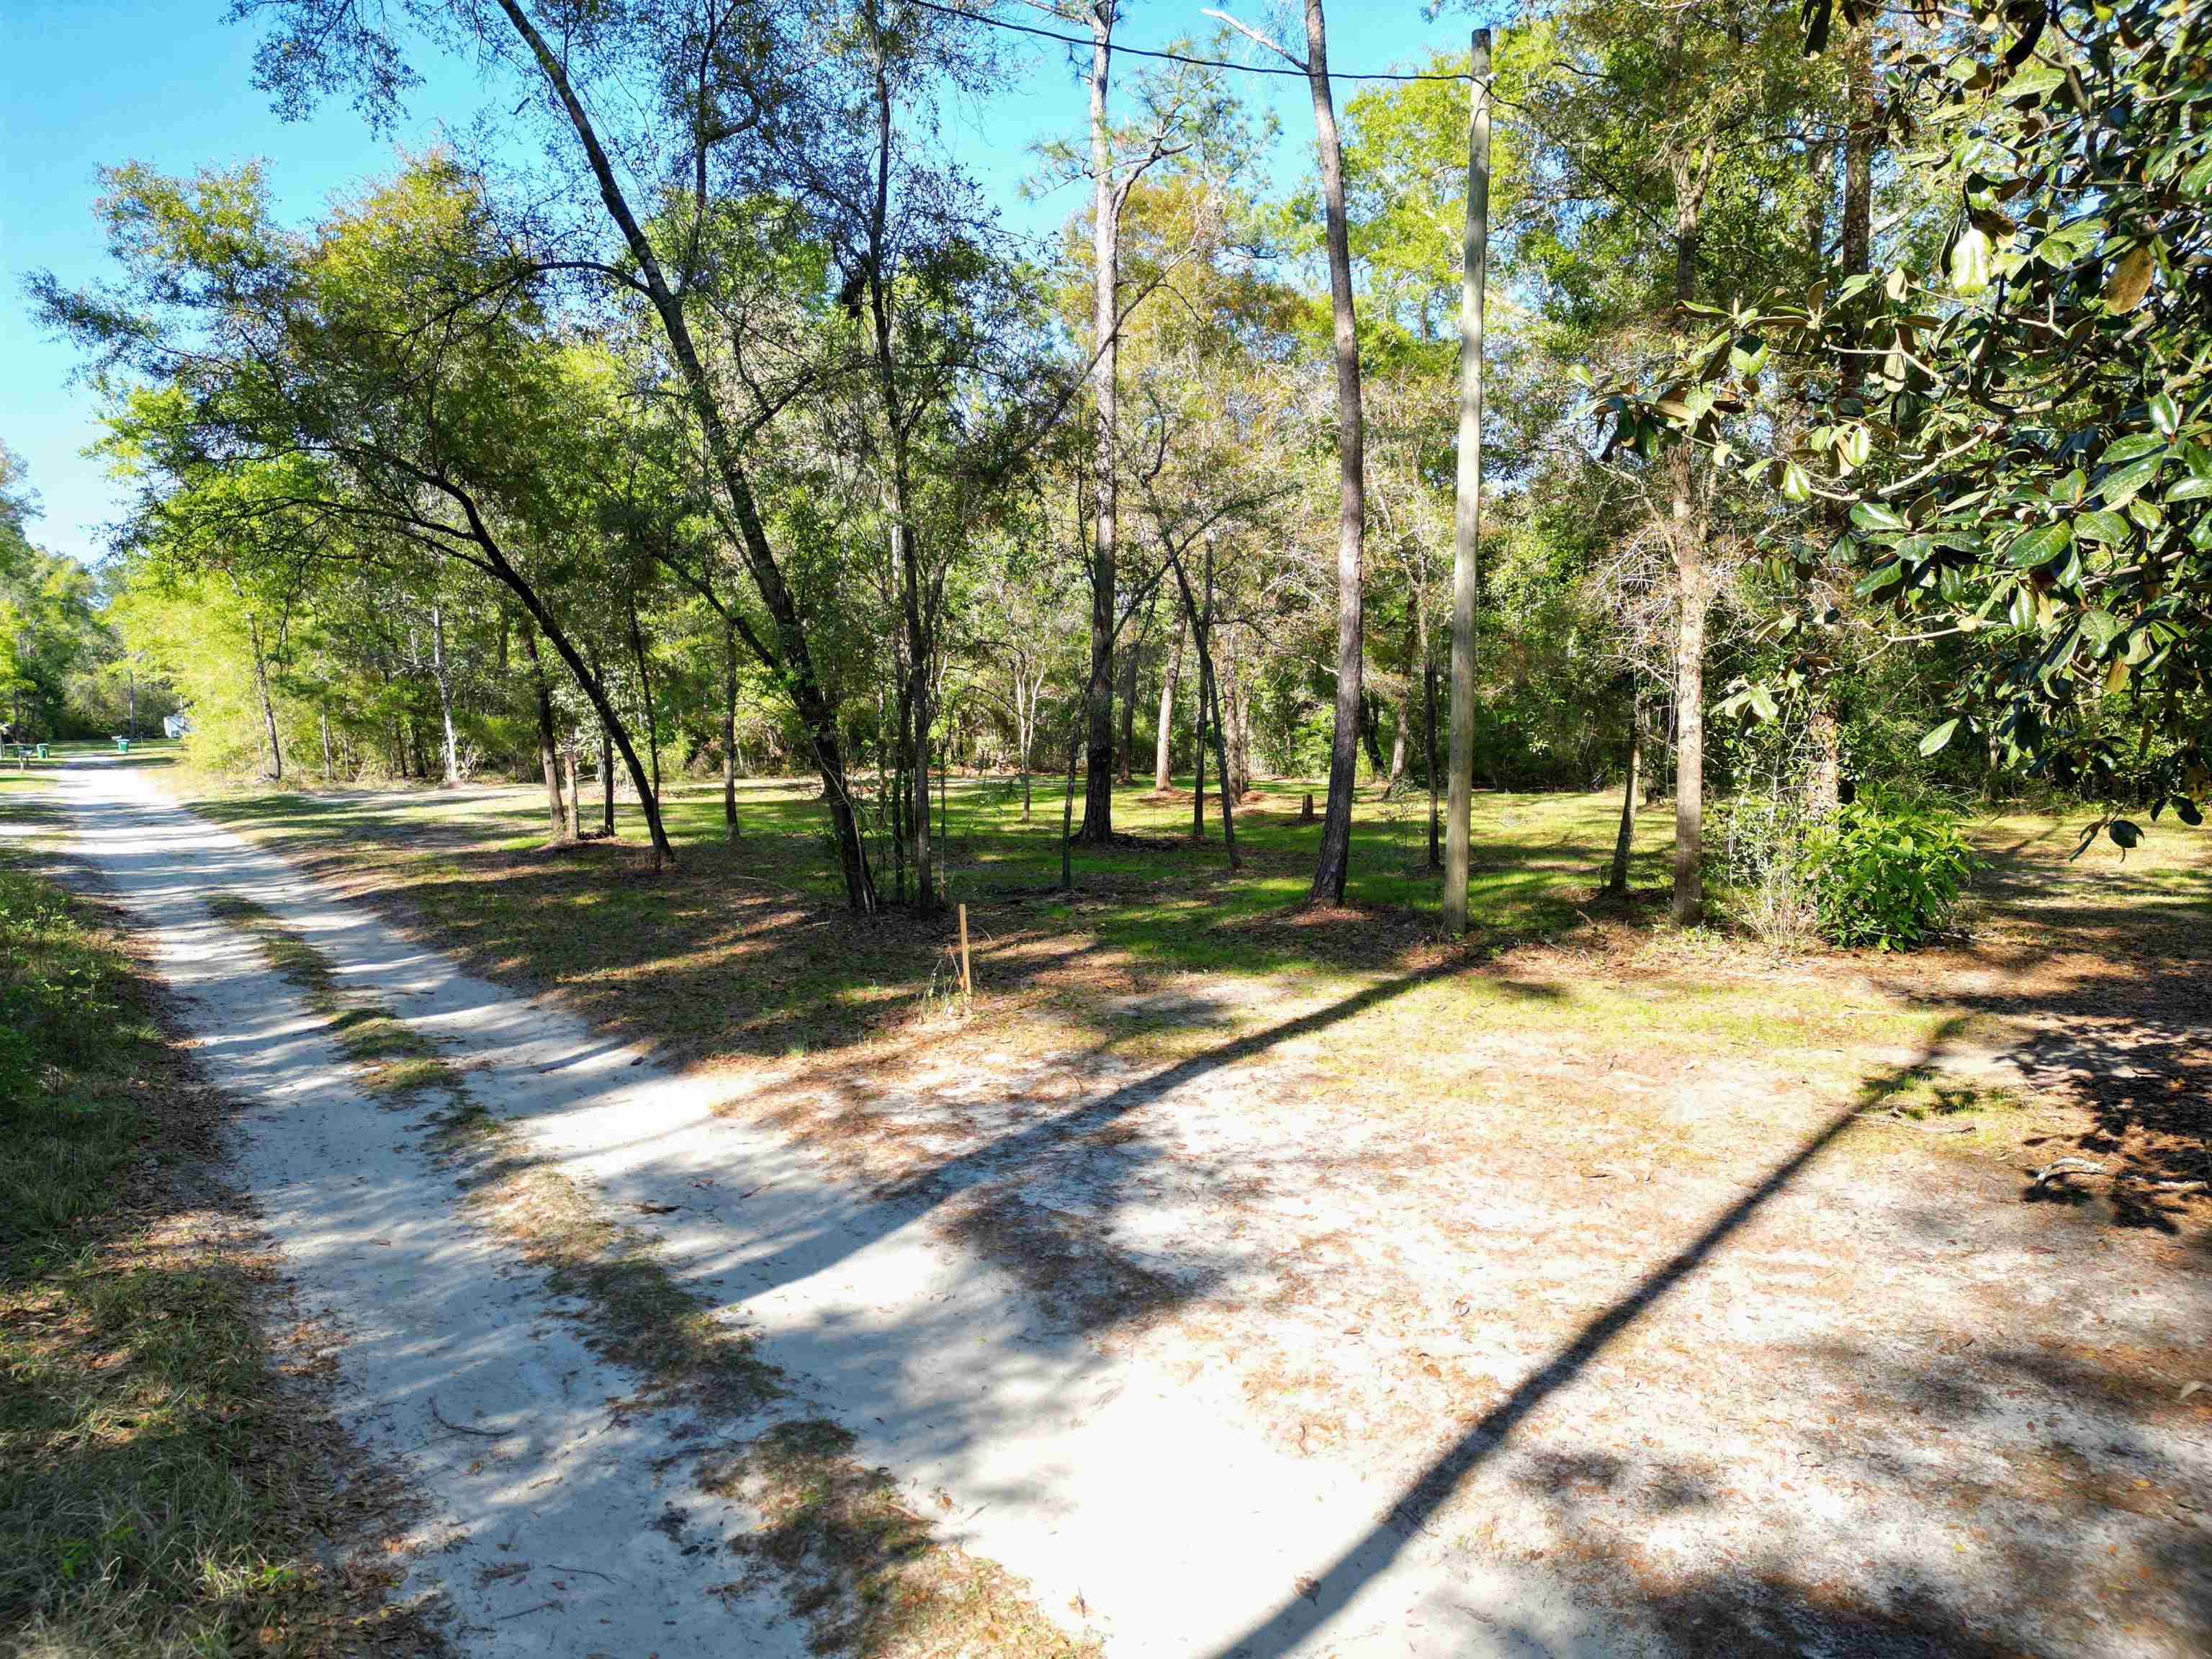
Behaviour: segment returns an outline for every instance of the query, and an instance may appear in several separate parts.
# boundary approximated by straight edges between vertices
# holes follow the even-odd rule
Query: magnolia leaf
[[[2140,826],[2131,821],[2124,819],[2115,819],[2108,824],[2106,833],[2115,844],[2124,849],[2130,849],[2140,844],[2142,834]]]
[[[2142,303],[2149,289],[2156,264],[2153,245],[2146,241],[2132,248],[2115,264],[2107,279],[2103,295],[2108,309],[2117,315],[2130,313]]]
[[[1961,298],[1972,299],[1986,292],[1991,284],[1990,238],[1978,227],[1970,226],[1960,234],[1950,249],[1948,276],[1952,290]]]
[[[2163,456],[2155,454],[2143,457],[2112,469],[2105,475],[2099,486],[2099,493],[2108,506],[2115,508],[2124,507],[2155,476],[2163,461]]]
[[[2146,433],[2132,433],[2118,438],[2106,446],[2100,459],[2106,465],[2114,465],[2164,451],[2167,447],[2166,440],[2156,434]]]
[[[1854,592],[1861,598],[1873,598],[1901,582],[1906,573],[1901,562],[1893,560],[1878,567],[1855,585]]]
[[[2124,657],[2116,657],[2110,664],[2104,681],[2105,690],[2108,694],[2116,693],[2124,689],[2129,681],[2130,671]]]
[[[2074,532],[2077,538],[2112,545],[2123,544],[2130,539],[2130,532],[2126,520],[2115,512],[2100,509],[2079,514],[2073,520]]]
[[[1923,757],[1932,757],[1948,745],[1960,723],[1960,719],[1955,717],[1941,724],[1924,735],[1919,744],[1919,752]]]
[[[2082,635],[2098,653],[2102,654],[2123,630],[2123,625],[2112,613],[2100,607],[2094,607],[2086,611],[2081,620]]]
[[[2072,525],[2063,520],[2031,529],[2015,539],[2008,550],[2009,561],[2015,568],[2028,569],[2048,565],[2064,555],[2073,544]]]

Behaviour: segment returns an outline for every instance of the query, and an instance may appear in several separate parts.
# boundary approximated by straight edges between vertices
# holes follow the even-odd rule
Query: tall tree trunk
[[[444,783],[450,787],[460,782],[456,731],[453,715],[451,671],[446,651],[441,605],[434,599],[430,606],[433,639],[433,673],[439,697],[442,733]]]
[[[653,797],[658,801],[663,787],[657,736],[657,723],[646,652],[643,644],[634,592],[626,592],[628,636],[639,681],[641,715],[647,740],[651,785]]]
[[[1394,733],[1386,778],[1386,788],[1394,793],[1402,781],[1407,759],[1409,719],[1407,690],[1401,685],[1393,702]]]
[[[1074,725],[1070,736],[1063,805],[1063,820],[1060,846],[1060,888],[1063,892],[1073,892],[1072,852],[1074,837],[1073,820],[1073,809],[1077,759],[1082,745],[1082,727],[1079,723]]]
[[[1201,665],[1200,683],[1201,698],[1210,704],[1220,781],[1219,795],[1226,861],[1232,871],[1240,866],[1235,842],[1234,816],[1240,789],[1236,766],[1231,758],[1222,695],[1221,675],[1216,672],[1211,646],[1214,606],[1214,537],[1207,534],[1204,574],[1205,623],[1199,631]]]
[[[324,781],[328,787],[334,781],[334,763],[327,702],[319,706],[319,726],[322,757]]]
[[[912,731],[912,675],[901,665],[895,691],[894,727],[896,738],[887,800],[890,836],[893,849],[895,901],[902,907],[908,902],[907,875],[912,811],[910,761],[915,750]]]
[[[521,637],[525,656],[530,666],[542,770],[546,790],[550,839],[557,842],[568,839],[572,823],[563,795],[559,743],[550,684],[545,674],[534,627],[526,615],[521,624]]]
[[[879,482],[890,524],[891,567],[898,575],[913,744],[908,776],[913,793],[910,814],[915,908],[924,915],[934,910],[938,900],[929,801],[933,689],[930,678],[935,658],[932,608],[923,593],[923,570],[913,504],[908,438],[909,407],[900,388],[894,332],[893,294],[889,282],[890,182],[893,165],[894,101],[879,33],[875,65],[876,165],[866,263],[877,388],[888,437],[889,465]]]
[[[1305,0],[1307,71],[1316,128],[1327,222],[1327,250],[1331,292],[1340,466],[1336,702],[1328,800],[1310,901],[1332,905],[1342,902],[1347,878],[1364,676],[1364,420],[1361,400],[1361,373],[1351,271],[1341,153],[1329,79],[1322,0]]]
[[[914,792],[910,815],[915,909],[925,915],[932,912],[937,904],[935,860],[931,829],[930,793],[932,720],[928,661],[923,653],[930,648],[920,607],[917,562],[913,550],[914,531],[903,523],[893,526],[897,559],[908,585],[908,650],[914,659],[908,663],[913,746],[908,776]]]
[[[253,655],[256,691],[258,700],[266,763],[264,771],[270,782],[282,782],[283,773],[280,736],[269,683],[267,662],[258,617],[248,612],[249,638]],[[18,722],[20,730],[21,715],[19,703]]]
[[[1033,689],[1030,684],[1024,663],[1018,658],[1012,677],[1018,757],[1022,784],[1022,823],[1031,822],[1031,765],[1038,698],[1042,688],[1041,682]]]
[[[608,836],[613,836],[616,830],[615,811],[615,787],[611,762],[610,723],[603,714],[599,722],[599,771],[602,791],[602,830]]]
[[[576,728],[574,722],[566,722],[563,727],[563,768],[566,799],[566,837],[572,841],[580,838],[580,804],[578,775],[578,750]]]
[[[1847,127],[1844,147],[1844,185],[1839,230],[1839,263],[1843,277],[1865,273],[1871,266],[1872,173],[1878,126],[1873,48],[1874,23],[1868,22],[1853,32],[1845,58]],[[1856,382],[1857,360],[1852,359],[1854,377]]]
[[[1368,756],[1370,775],[1382,775],[1386,765],[1381,747],[1379,727],[1379,702],[1371,693],[1363,696],[1360,718],[1361,738]]]
[[[1237,795],[1234,773],[1228,752],[1219,676],[1215,672],[1210,655],[1201,653],[1200,696],[1210,706],[1215,753],[1221,781],[1218,793],[1227,863],[1232,870],[1241,866],[1235,845],[1234,819]]]
[[[599,745],[598,771],[602,799],[602,833],[611,837],[615,832],[615,794],[611,749],[611,717],[609,709],[601,702],[595,702]],[[603,683],[601,666],[594,647],[590,647],[588,659],[592,678]]]
[[[1203,627],[1194,624],[1193,641],[1198,660],[1198,696],[1194,711],[1194,781],[1191,840],[1200,842],[1204,838],[1204,797],[1206,772],[1206,749],[1210,708],[1207,690],[1211,677],[1207,643]]]
[[[1641,784],[1644,729],[1640,690],[1632,697],[1631,717],[1631,743],[1625,787],[1613,859],[1605,891],[1619,896],[1626,895],[1634,821]]]
[[[1425,765],[1429,798],[1428,865],[1432,871],[1443,866],[1440,847],[1439,779],[1437,747],[1437,667],[1432,662],[1424,667],[1425,714]]]
[[[1217,690],[1217,719],[1227,745],[1222,758],[1230,799],[1240,802],[1250,788],[1249,742],[1236,630],[1225,627]]]
[[[1677,550],[1680,586],[1676,675],[1676,745],[1675,832],[1673,866],[1672,915],[1676,922],[1689,927],[1703,920],[1702,848],[1704,651],[1709,602],[1699,551],[1690,540],[1694,531],[1686,516],[1686,495],[1677,495],[1676,534],[1686,545]],[[1682,469],[1688,470],[1686,447]]]
[[[723,798],[726,839],[732,843],[738,840],[740,832],[736,804],[736,784],[738,763],[735,715],[738,686],[738,639],[734,622],[726,622],[725,631],[723,720]]]
[[[1133,640],[1121,653],[1117,670],[1120,727],[1118,734],[1115,775],[1117,783],[1125,785],[1133,782],[1133,724],[1142,640]]]
[[[1844,143],[1838,253],[1839,280],[1871,270],[1872,165],[1878,128],[1872,51],[1874,26],[1870,21],[1852,32],[1845,53],[1847,126]],[[1839,808],[1842,775],[1841,731],[1836,666],[1824,649],[1808,678],[1812,708],[1808,732],[1812,753],[1806,785],[1806,808],[1814,819],[1831,817]],[[1863,390],[1865,359],[1847,354],[1838,388],[1839,404],[1857,402]],[[1817,576],[1813,606],[1825,610],[1830,583]],[[1839,535],[1848,526],[1840,511],[1831,511],[1834,532]],[[1854,344],[1863,344],[1860,331],[1853,330]]]
[[[1480,550],[1484,380],[1490,169],[1491,32],[1476,28],[1471,34],[1469,156],[1462,238],[1459,410],[1455,447],[1455,544],[1450,654],[1449,768],[1442,911],[1446,932],[1457,937],[1468,931],[1475,702],[1475,627],[1481,582]],[[1436,789],[1433,754],[1431,759],[1432,817]],[[1435,723],[1432,691],[1430,725]]]
[[[1114,0],[1092,0],[1091,17],[1093,46],[1090,88],[1091,168],[1093,173],[1094,346],[1097,355],[1091,371],[1097,421],[1092,465],[1095,477],[1086,778],[1082,837],[1087,844],[1105,845],[1112,836],[1113,743],[1112,713],[1116,570],[1118,398],[1118,234],[1121,203],[1106,114],[1116,7]]]
[[[1668,456],[1669,501],[1668,536],[1675,570],[1679,609],[1676,675],[1677,717],[1675,825],[1671,913],[1679,925],[1696,925],[1704,915],[1702,868],[1704,648],[1711,595],[1705,555],[1707,528],[1698,506],[1694,448],[1687,441],[1677,444]],[[1675,234],[1674,296],[1679,303],[1693,299],[1705,198],[1713,166],[1717,141],[1708,137],[1699,155],[1680,154],[1673,161]]]
[[[1165,792],[1171,785],[1171,751],[1173,708],[1188,630],[1188,620],[1178,607],[1173,643],[1164,667],[1158,705],[1155,758],[1154,792]]]

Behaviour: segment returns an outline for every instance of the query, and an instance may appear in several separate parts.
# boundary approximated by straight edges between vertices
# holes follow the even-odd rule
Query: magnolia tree
[[[1973,733],[2016,764],[2105,803],[2081,845],[2102,833],[2124,849],[2141,837],[2131,805],[2200,823],[2212,708],[2212,21],[2200,9],[2145,0],[2115,9],[2028,0],[1919,37],[1887,52],[1906,165],[1939,176],[1950,203],[1948,231],[1923,259],[1732,307],[1692,307],[1708,329],[1665,385],[1604,388],[1595,407],[1612,422],[1612,442],[1650,453],[1692,445],[1793,501],[1832,502],[1840,529],[1824,548],[1799,531],[1769,549],[1802,575],[1824,560],[1855,573],[1858,596],[1889,609],[1900,636],[1965,641],[1945,715],[1922,739],[1927,755]],[[1778,379],[1796,377],[1820,412],[1800,427],[1773,418]],[[1812,16],[1812,45],[1826,40],[1826,7]]]

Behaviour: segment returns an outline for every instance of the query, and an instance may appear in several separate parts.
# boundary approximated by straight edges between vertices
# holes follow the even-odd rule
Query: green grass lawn
[[[665,814],[679,868],[653,876],[634,810],[618,809],[619,841],[544,849],[542,793],[530,789],[197,794],[199,810],[407,902],[485,970],[563,988],[598,1012],[695,1052],[728,1048],[781,1054],[860,1041],[950,986],[949,918],[924,921],[896,908],[871,922],[844,915],[814,785],[770,780],[740,788],[741,840],[723,841],[720,789],[710,783],[671,788]],[[1060,799],[1041,785],[1030,822],[1022,822],[1018,780],[962,780],[946,791],[945,888],[970,910],[970,933],[995,993],[1085,998],[1091,968],[1266,977],[1280,988],[1311,988],[1400,973],[1435,941],[1440,878],[1425,870],[1425,798],[1360,803],[1347,910],[1304,912],[1320,826],[1298,821],[1305,786],[1269,783],[1237,819],[1242,868],[1230,872],[1210,811],[1208,841],[1188,840],[1189,803],[1126,788],[1116,797],[1116,825],[1130,843],[1075,850],[1075,892],[1060,891]],[[1609,856],[1618,802],[1606,794],[1479,796],[1473,908],[1484,950],[1573,925],[1592,906]],[[1646,885],[1662,880],[1664,848],[1647,818],[1636,875]],[[595,823],[599,799],[586,789],[585,823]]]
[[[1271,944],[1244,924],[1302,903],[1310,881],[1320,825],[1298,821],[1307,784],[1264,781],[1236,817],[1240,870],[1227,870],[1214,799],[1208,793],[1206,840],[1192,842],[1188,778],[1173,800],[1131,787],[1116,791],[1115,828],[1133,843],[1074,852],[1075,894],[1060,895],[1060,781],[1040,777],[1031,821],[1023,822],[1018,779],[954,779],[944,794],[943,883],[948,899],[982,909],[1015,900],[1040,921],[1080,926],[1110,945],[1182,967],[1295,971],[1308,955],[1283,940]],[[1614,794],[1479,794],[1470,912],[1490,932],[1543,932],[1572,922],[1601,883],[1620,808]],[[307,841],[416,839],[415,858],[434,865],[452,853],[532,850],[544,839],[542,795],[519,788],[491,794],[471,789],[445,799],[428,792],[202,794],[196,804],[219,819]],[[812,784],[768,780],[740,785],[741,844],[726,848],[719,786],[672,783],[665,805],[665,825],[682,861],[702,860],[735,882],[764,884],[813,903],[836,904],[842,893],[829,852],[827,820]],[[1426,869],[1426,796],[1389,800],[1364,788],[1355,823],[1348,906],[1432,925],[1440,913],[1441,875]],[[1646,885],[1663,879],[1666,830],[1648,813],[1642,822],[1633,878]],[[617,832],[627,843],[643,842],[642,821],[626,801],[617,805]],[[885,898],[894,885],[887,848],[872,841],[870,853]],[[598,823],[599,798],[586,787],[585,824]]]

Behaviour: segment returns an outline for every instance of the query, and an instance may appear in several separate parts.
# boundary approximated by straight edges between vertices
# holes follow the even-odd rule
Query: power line
[[[1307,78],[1307,72],[1302,68],[1248,64],[1163,50],[1140,48],[1116,44],[1110,48],[1115,54],[1230,70],[1257,76]],[[920,9],[992,27],[1075,47],[1093,48],[1092,39],[1049,30],[927,0],[909,0]],[[1468,82],[1472,77],[1468,72],[1352,72],[1330,69],[1330,80],[1402,82]]]
[[[1095,48],[1095,40],[1010,21],[930,0],[908,0],[918,8],[957,19],[1074,47]],[[1110,50],[1121,55],[1231,70],[1255,76],[1309,78],[1304,68],[1249,64],[1161,50],[1114,45]],[[1644,216],[1661,230],[1668,229],[1646,204],[1601,173],[1582,155],[1573,155],[1570,161],[1607,197]],[[1330,70],[1330,80],[1468,83],[1474,79],[1470,72],[1352,72]],[[1534,131],[1573,150],[1542,124],[1534,107],[1496,91],[1494,76],[1491,86],[1492,102],[1517,112]]]

